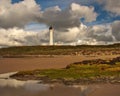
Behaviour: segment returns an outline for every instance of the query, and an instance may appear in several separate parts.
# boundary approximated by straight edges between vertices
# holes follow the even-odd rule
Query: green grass
[[[87,52],[92,52],[92,53],[96,51],[109,51],[107,52],[114,51],[112,52],[120,51],[120,44],[115,44],[113,45],[98,45],[100,46],[96,45],[87,45],[71,46],[23,46],[19,47],[18,45],[18,47],[14,47],[4,48],[0,49],[0,53],[1,57],[3,55],[68,55],[75,54],[75,52],[81,52],[83,54]]]
[[[83,79],[87,78],[88,79],[94,78],[111,77],[111,76],[114,77],[112,76],[116,77],[120,77],[120,63],[118,63],[115,65],[100,64],[98,65],[99,64],[92,65],[86,64],[88,65],[83,65],[79,64],[75,65],[76,64],[71,64],[69,68],[67,69],[53,69],[39,70],[29,71],[25,71],[17,73],[18,77],[20,75],[26,76],[24,75],[33,75],[37,77],[44,77],[46,76],[51,79],[61,79],[70,80]]]

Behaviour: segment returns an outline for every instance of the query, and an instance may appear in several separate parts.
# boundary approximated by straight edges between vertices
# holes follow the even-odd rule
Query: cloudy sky
[[[0,0],[0,46],[13,46],[34,45],[41,45],[48,44],[49,40],[49,31],[48,29],[51,24],[54,28],[54,43],[57,44],[65,44],[76,45],[87,44],[92,45],[105,44],[120,43],[120,0]]]

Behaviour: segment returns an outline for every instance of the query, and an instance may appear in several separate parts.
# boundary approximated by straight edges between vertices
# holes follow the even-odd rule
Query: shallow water
[[[120,85],[113,85],[109,84],[99,85],[81,85],[67,86],[60,84],[49,85],[47,84],[40,84],[39,81],[19,81],[14,79],[10,79],[9,76],[10,75],[15,73],[10,73],[6,74],[1,74],[0,77],[0,96],[120,96],[120,91],[119,93]]]

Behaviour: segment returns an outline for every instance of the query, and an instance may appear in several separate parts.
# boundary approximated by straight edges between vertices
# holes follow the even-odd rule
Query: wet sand
[[[64,68],[68,65],[75,62],[79,62],[84,60],[99,59],[109,59],[117,57],[119,55],[106,55],[104,56],[57,56],[47,57],[43,56],[45,57],[33,58],[35,57],[29,58],[31,57],[27,58],[29,57],[23,58],[0,58],[0,73],[12,72],[26,70],[42,69],[58,68]]]
[[[120,85],[118,84],[119,85],[115,84],[117,85],[113,84],[115,85],[111,84],[102,85],[102,83],[99,87],[99,89],[98,87],[95,91],[91,92],[91,94],[87,96],[120,96],[120,90],[119,92],[120,88]]]

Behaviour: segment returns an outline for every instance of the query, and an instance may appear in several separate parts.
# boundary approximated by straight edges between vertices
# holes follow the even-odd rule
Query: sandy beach
[[[119,55],[112,55],[96,56],[76,56],[65,55],[61,56],[51,56],[53,57],[46,56],[48,57],[43,56],[35,58],[33,57],[17,58],[0,58],[0,73],[14,72],[17,71],[27,70],[42,69],[58,68],[63,68],[70,64],[75,62],[79,62],[84,60],[99,59],[109,59],[117,57]]]
[[[37,87],[41,85],[37,84],[31,86],[33,87],[25,87],[29,85],[27,84],[21,86],[23,87],[15,87],[11,87],[13,82],[13,86],[20,83],[23,81],[18,81],[19,83],[16,83],[17,81],[12,81],[8,79],[1,79],[3,83],[1,83],[0,87],[1,88],[0,92],[1,91],[2,96],[6,96],[6,92],[10,94],[12,94],[12,96],[14,96],[14,94],[20,94],[22,93],[27,94],[30,96],[41,96],[39,95],[48,96],[53,96],[54,93],[54,96],[66,96],[66,95],[73,96],[93,96],[119,96],[120,93],[119,88],[120,88],[119,84],[113,84],[105,83],[107,84],[94,85],[94,84],[86,86],[80,87],[71,87],[63,86],[49,87],[51,88],[43,91],[40,91],[38,92],[33,90],[34,86],[35,87],[36,91],[37,90],[41,90],[40,89],[40,88],[44,89],[43,87]],[[79,62],[85,60],[99,59],[103,59],[108,60],[113,58],[118,57],[118,55],[114,55],[110,56],[111,55],[99,56],[69,56],[71,55],[65,56],[65,55],[63,56],[54,56],[50,57],[50,56],[45,57],[45,56],[37,58],[33,57],[17,58],[0,58],[0,74],[10,72],[20,71],[25,70],[44,69],[48,69],[53,68],[57,69],[59,68],[63,68],[70,64],[75,62]],[[33,94],[32,94],[26,89],[25,88],[32,88],[32,90]],[[7,83],[7,87],[4,85],[4,87],[1,87],[4,83],[5,84]],[[10,81],[10,88],[8,85]],[[23,88],[25,89],[23,90],[22,88]],[[37,89],[36,88],[39,88],[39,89]],[[58,94],[59,92],[59,95]]]

